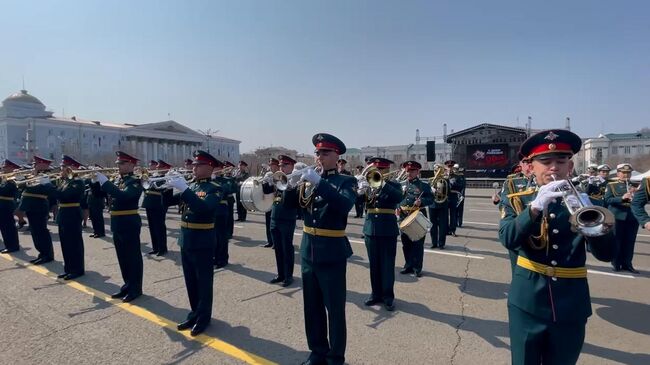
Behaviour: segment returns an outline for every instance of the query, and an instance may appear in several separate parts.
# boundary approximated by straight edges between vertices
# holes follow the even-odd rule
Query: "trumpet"
[[[141,183],[144,189],[148,189],[155,185],[159,182],[165,182],[161,186],[157,186],[163,188],[168,181],[172,179],[178,178],[182,178],[189,182],[187,178],[183,175],[177,172],[171,172],[163,176],[155,177],[150,177],[147,175],[143,175],[141,178]]]
[[[235,169],[235,167],[231,166],[224,168],[215,173],[217,175],[225,176],[226,175]],[[189,171],[190,173],[193,171]]]
[[[304,169],[309,168],[316,168],[316,165],[310,165],[312,166],[305,167],[301,169],[294,169],[294,171],[289,174],[285,174],[284,172],[280,171],[273,173],[272,178],[274,183],[277,190],[284,191],[291,188],[294,188],[299,185],[302,174]]]
[[[565,179],[567,188],[558,190],[563,193],[562,200],[571,215],[569,221],[572,227],[572,231],[577,232],[587,237],[595,237],[602,236],[610,232],[614,225],[615,220],[613,214],[607,209],[603,207],[593,205],[586,194],[581,194],[571,182],[569,179]],[[556,175],[551,175],[553,180],[557,181]]]

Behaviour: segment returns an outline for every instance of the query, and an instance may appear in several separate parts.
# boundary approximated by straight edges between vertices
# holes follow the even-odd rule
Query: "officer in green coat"
[[[294,261],[295,249],[293,244],[294,232],[296,224],[296,212],[298,208],[298,193],[294,184],[289,184],[285,190],[276,189],[274,199],[271,211],[270,229],[274,246],[274,251],[276,260],[277,276],[270,281],[272,283],[280,283],[284,287],[290,286],[293,282]],[[278,158],[280,171],[287,175],[293,172],[296,161],[290,157],[285,155],[279,155]]]
[[[36,249],[39,253],[37,258],[30,260],[30,262],[37,265],[53,261],[54,255],[51,235],[47,227],[47,221],[49,217],[50,206],[50,202],[54,195],[54,187],[49,178],[44,174],[48,172],[52,161],[38,156],[34,156],[34,172],[41,175],[36,184],[28,184],[24,188],[19,209],[25,213],[29,222],[30,232]]]
[[[618,271],[625,270],[636,274],[640,273],[632,266],[635,242],[638,231],[639,224],[631,210],[631,203],[637,189],[638,188],[630,183],[631,172],[633,170],[631,165],[627,163],[622,163],[617,166],[617,181],[610,182],[607,186],[604,198],[605,205],[614,215],[616,219],[615,233],[616,241],[616,249],[612,263],[613,270]]]
[[[646,230],[650,231],[650,217],[644,208],[650,199],[650,183],[649,178],[644,178],[641,182],[639,189],[635,193],[631,205],[632,212],[641,226]]]
[[[4,254],[15,252],[19,250],[19,243],[18,234],[14,217],[14,212],[16,208],[16,201],[18,194],[18,190],[15,181],[11,180],[3,179],[0,182],[0,231],[4,244],[4,248],[0,252]],[[5,175],[21,168],[20,166],[5,158],[2,168],[2,171]]]
[[[216,166],[212,174],[212,181],[217,184],[221,192],[223,198],[220,202],[215,212],[215,227],[216,243],[214,253],[214,259],[213,263],[216,268],[222,268],[228,265],[229,258],[228,249],[228,243],[229,239],[228,234],[229,227],[228,226],[228,202],[226,197],[229,192],[229,180],[218,173],[223,169],[224,165],[221,161],[216,160],[215,166]]]
[[[103,213],[105,206],[107,195],[101,188],[99,182],[88,179],[87,183],[89,190],[88,198],[89,216],[93,229],[93,234],[90,235],[91,238],[99,238],[105,236],[105,227]],[[95,168],[101,169],[102,167],[95,164]]]
[[[241,186],[244,181],[249,178],[249,174],[247,170],[248,164],[244,161],[239,161],[237,173],[233,177],[237,183],[236,195],[237,211],[238,216],[237,221],[243,222],[246,221],[247,215],[247,211],[241,202]]]
[[[444,249],[446,242],[446,238],[448,230],[449,221],[448,208],[448,204],[449,184],[447,179],[442,175],[434,184],[438,186],[432,187],[432,194],[439,197],[433,200],[431,205],[428,208],[429,215],[428,216],[432,224],[430,232],[432,243],[431,248],[435,248]],[[434,168],[434,174],[441,173],[439,169],[445,169],[440,165],[436,165]],[[437,193],[442,193],[443,191],[447,191],[447,197]]]
[[[573,168],[572,156],[579,151],[582,143],[578,136],[567,130],[548,130],[532,135],[522,144],[520,152],[529,160],[539,188],[510,194],[503,205],[499,234],[500,241],[507,249],[516,251],[517,257],[508,298],[508,308],[512,364],[576,364],[584,341],[586,322],[592,312],[587,278],[585,241],[590,243],[592,254],[601,261],[611,261],[613,251],[611,230],[613,218],[607,224],[601,236],[587,237],[572,231],[569,212],[561,198],[570,183],[566,180]]]
[[[169,180],[167,184],[180,192],[173,197],[183,202],[184,209],[181,216],[181,234],[178,241],[181,251],[183,273],[191,309],[185,320],[177,325],[177,330],[184,330],[191,329],[190,336],[196,336],[201,333],[209,326],[211,319],[213,295],[213,256],[216,244],[215,223],[216,212],[224,197],[220,185],[212,180],[211,176],[214,169],[223,164],[205,151],[197,150],[194,154],[193,169],[194,181],[189,187],[184,178],[179,177]]]
[[[424,211],[425,208],[433,203],[433,196],[431,188],[429,184],[419,179],[419,173],[422,167],[417,161],[407,161],[402,164],[402,168],[406,169],[408,174],[408,180],[406,183],[403,198],[399,205],[399,210],[400,220],[403,220],[415,211]],[[401,233],[401,238],[405,263],[403,268],[399,274],[415,274],[417,278],[422,276],[424,248],[424,242],[426,235],[419,240],[413,242],[405,233]]]
[[[82,212],[81,203],[84,198],[85,188],[83,181],[72,174],[72,170],[80,170],[81,164],[73,158],[63,154],[61,165],[61,177],[55,193],[59,209],[56,219],[58,225],[59,235],[64,262],[64,272],[57,277],[67,280],[71,280],[84,275],[84,246],[82,234],[82,221],[83,217]]]
[[[346,152],[346,147],[340,139],[327,133],[318,133],[312,137],[319,172],[312,168],[303,169],[299,191],[299,203],[302,208],[304,220],[303,235],[300,249],[303,290],[305,325],[308,345],[311,352],[309,358],[302,364],[343,364],[346,345],[346,326],[345,313],[346,291],[346,270],[347,260],[353,253],[345,232],[348,214],[355,201],[357,180],[353,177],[339,174],[337,168],[338,156]]]
[[[464,189],[463,183],[454,166],[457,163],[453,160],[449,160],[444,162],[448,172],[447,177],[449,185],[448,205],[449,213],[449,221],[448,234],[456,237],[456,229],[458,226],[458,206],[462,193],[463,187]]]
[[[237,189],[237,184],[235,180],[231,175],[231,173],[228,173],[223,175],[225,179],[223,183],[224,189],[224,194],[226,194],[226,198],[228,206],[227,233],[227,238],[230,239],[233,237],[234,229],[234,208],[236,200],[235,198]],[[235,165],[228,161],[224,161],[224,168],[231,168],[231,172]]]
[[[164,186],[164,182],[152,182],[144,192],[145,195],[142,204],[142,208],[145,208],[151,240],[152,249],[148,254],[150,255],[163,256],[168,252],[167,243],[167,235],[166,218],[167,206],[164,201],[163,197],[169,189]],[[151,160],[149,164],[149,169],[159,171],[151,177],[162,176],[173,167],[162,160]]]
[[[116,162],[120,176],[112,183],[104,174],[97,172],[96,177],[102,188],[111,198],[110,214],[111,218],[111,229],[119,265],[124,284],[119,291],[110,296],[115,299],[121,298],[123,302],[129,302],[142,295],[143,263],[140,247],[141,218],[138,211],[139,200],[143,190],[140,179],[132,175],[138,159],[120,151],[116,151],[117,158]]]
[[[273,185],[273,180],[272,176],[275,172],[279,171],[279,160],[275,158],[269,158],[269,171],[265,174],[264,179],[269,181],[271,183],[264,186],[264,193],[267,194],[274,193],[275,189]],[[269,248],[273,248],[274,246],[273,236],[272,236],[270,227],[271,223],[271,211],[267,211],[269,212],[265,212],[265,227],[266,231],[267,243],[261,247]]]
[[[370,270],[371,295],[363,302],[367,306],[383,303],[385,309],[392,312],[395,308],[394,299],[395,263],[397,240],[399,233],[396,214],[397,205],[402,201],[402,189],[400,184],[394,180],[375,179],[372,186],[366,188],[366,202],[367,212],[363,229],[364,238],[369,258]],[[370,171],[374,170],[375,177],[387,173],[393,161],[379,157],[374,157],[367,160],[368,166],[373,166]]]

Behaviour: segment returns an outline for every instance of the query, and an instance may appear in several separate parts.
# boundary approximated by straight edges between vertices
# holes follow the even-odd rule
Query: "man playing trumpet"
[[[0,183],[0,230],[5,248],[0,252],[5,254],[15,252],[19,250],[19,245],[18,234],[14,217],[14,212],[16,209],[16,199],[18,194],[18,190],[14,180],[3,179]],[[5,158],[2,168],[3,174],[9,174],[16,170],[20,169],[20,166]]]

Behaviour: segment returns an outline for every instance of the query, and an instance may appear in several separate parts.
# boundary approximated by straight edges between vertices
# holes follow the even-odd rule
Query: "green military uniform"
[[[335,168],[321,172],[321,179],[311,193],[304,183],[300,186],[299,197],[304,219],[304,231],[300,249],[303,290],[305,326],[308,345],[311,353],[307,364],[343,364],[346,345],[346,324],[345,315],[346,293],[346,268],[347,260],[353,253],[345,232],[348,214],[355,201],[357,180],[351,176],[340,175]],[[339,139],[329,134],[319,133],[313,137],[312,141],[318,150],[324,149],[335,150],[339,155],[345,152],[345,146]],[[309,169],[304,169],[303,178]]]
[[[296,212],[298,208],[298,192],[294,187],[283,191],[277,190],[275,192],[273,205],[271,211],[271,219],[270,226],[276,261],[277,275],[271,282],[281,282],[285,287],[293,283],[294,261],[295,250],[293,244],[294,232],[296,224]],[[295,161],[287,156],[278,156],[281,163],[295,164]]]
[[[462,184],[461,177],[452,171],[448,176],[449,188],[448,202],[449,214],[449,224],[448,233],[454,235],[458,226],[458,205],[461,193],[464,187]]]
[[[234,229],[234,208],[236,200],[235,197],[237,190],[237,183],[233,177],[227,176],[223,176],[224,179],[221,183],[224,190],[226,197],[228,209],[227,214],[227,238],[230,239],[233,237]],[[231,163],[226,163],[226,167],[230,167]]]
[[[608,183],[604,198],[605,205],[614,215],[616,220],[615,225],[616,249],[612,262],[613,269],[616,271],[625,270],[633,271],[632,261],[634,252],[635,241],[638,231],[639,224],[631,210],[631,200],[624,200],[622,196],[627,193],[627,185],[625,181],[617,181]]]
[[[8,253],[18,251],[19,247],[18,232],[15,224],[14,213],[16,206],[16,199],[18,192],[17,186],[14,181],[4,181],[0,183],[0,230],[4,243],[4,249],[1,253]]]
[[[449,194],[446,198],[439,201],[432,200],[432,204],[428,206],[429,218],[432,224],[430,232],[432,243],[431,247],[443,249],[446,243],[446,237],[448,230],[449,221],[448,208],[448,202]],[[443,178],[440,180],[440,184],[444,185],[443,189],[449,193],[449,184],[447,179]],[[434,194],[436,193],[432,190]]]
[[[399,230],[395,213],[397,206],[402,200],[403,192],[400,184],[389,179],[377,192],[371,191],[367,198],[367,212],[363,230],[365,245],[368,253],[370,269],[371,294],[364,304],[371,305],[383,302],[387,310],[392,311],[394,307],[394,298],[395,264],[397,241]],[[381,158],[371,158],[367,162],[381,168],[389,168],[392,161]]]
[[[247,211],[241,202],[241,186],[244,181],[249,178],[249,173],[241,171],[239,175],[234,178],[237,184],[236,193],[236,198],[238,221],[246,221]]]
[[[228,249],[229,233],[229,224],[228,202],[226,197],[230,190],[230,183],[227,178],[218,176],[213,179],[213,181],[220,189],[223,199],[220,200],[215,213],[215,227],[216,241],[213,264],[219,269],[228,265],[229,257]]]
[[[459,199],[462,195],[463,199],[456,205],[458,206],[457,211],[457,227],[462,227],[463,223],[464,210],[465,198],[466,183],[466,179],[463,173],[459,172],[456,174],[458,181],[459,195]]]
[[[644,178],[641,183],[639,189],[635,192],[634,197],[631,204],[631,209],[634,215],[638,222],[642,227],[646,225],[650,221],[650,217],[646,211],[645,206],[650,199],[650,182],[648,178]]]
[[[433,203],[433,197],[430,185],[417,177],[408,181],[400,206],[400,220],[403,220],[415,211],[419,210],[424,211],[425,208]],[[405,260],[404,268],[400,273],[404,274],[413,273],[417,276],[421,276],[423,266],[424,242],[426,236],[417,241],[412,241],[406,234],[402,233],[401,237],[403,252]],[[402,165],[406,168],[420,168],[420,164],[413,161],[408,161]],[[419,207],[413,206],[418,198],[421,202]]]
[[[105,227],[103,213],[105,207],[106,193],[101,188],[99,182],[88,180],[87,183],[89,187],[88,201],[89,213],[89,217],[91,221],[93,229],[93,233],[91,237],[97,238],[105,236]]]
[[[507,175],[500,196],[499,208],[502,215],[504,214],[504,205],[508,200],[508,195],[515,193],[523,192],[528,189],[535,189],[534,181],[532,181],[523,174],[522,172]],[[514,273],[514,269],[516,265],[517,255],[517,251],[508,249],[509,258],[510,260],[512,273]]]
[[[49,231],[47,227],[47,221],[49,216],[50,206],[50,200],[55,188],[51,183],[32,186],[26,186],[23,192],[19,209],[25,213],[29,222],[30,232],[36,249],[39,253],[37,259],[33,260],[33,263],[44,263],[52,261],[54,257],[52,239]]]
[[[84,274],[84,248],[81,223],[83,218],[81,206],[81,202],[84,197],[85,188],[82,180],[77,178],[63,178],[55,193],[59,208],[56,220],[58,225],[61,246],[64,262],[64,273],[59,276],[66,279],[71,279],[80,276]],[[64,155],[64,163],[67,162]]]
[[[141,218],[138,212],[139,200],[143,190],[140,180],[132,175],[134,173],[123,174],[116,182],[107,181],[100,186],[111,198],[110,214],[111,218],[111,229],[119,265],[124,283],[119,292],[114,294],[114,298],[123,297],[135,298],[142,294],[143,262],[140,247]]]
[[[145,196],[142,203],[142,208],[145,208],[151,240],[152,248],[151,254],[156,254],[159,256],[166,254],[168,250],[167,245],[167,236],[166,217],[167,207],[163,201],[163,194],[164,194],[171,189],[163,188],[161,184],[152,183],[150,187],[144,191]]]
[[[612,258],[611,233],[598,237],[587,238],[572,231],[569,212],[562,202],[554,200],[548,205],[546,217],[541,212],[535,219],[530,204],[538,195],[537,190],[531,189],[509,195],[503,204],[499,234],[500,241],[509,250],[516,251],[517,257],[508,298],[508,306],[512,364],[573,364],[577,362],[584,341],[586,320],[592,313],[587,278],[585,241],[592,246],[592,254],[599,260],[608,261]],[[580,150],[581,139],[569,131],[564,130],[542,131],[530,137],[521,147],[521,153],[532,159],[555,154],[571,155]]]
[[[608,183],[605,179],[600,179],[596,178],[591,180],[593,181],[587,183],[586,190],[585,192],[589,197],[593,205],[600,206],[604,206],[604,197]]]

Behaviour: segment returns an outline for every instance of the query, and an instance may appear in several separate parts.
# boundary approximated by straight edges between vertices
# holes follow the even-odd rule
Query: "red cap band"
[[[547,143],[541,144],[531,150],[531,151],[527,158],[529,159],[543,154],[552,153],[565,153],[574,154],[570,144],[566,143],[559,142],[557,143]]]

